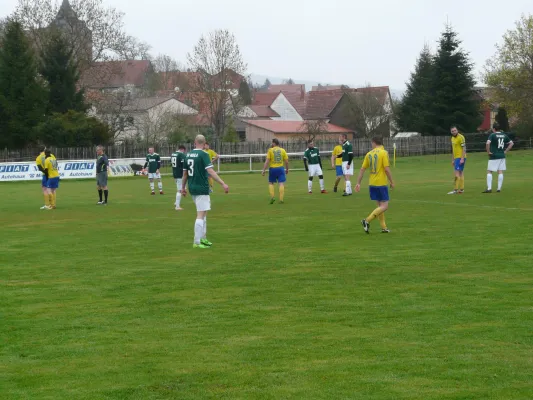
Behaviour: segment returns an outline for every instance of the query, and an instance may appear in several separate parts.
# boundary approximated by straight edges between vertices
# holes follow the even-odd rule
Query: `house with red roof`
[[[127,60],[125,61],[113,61],[97,62],[83,72],[80,78],[79,84],[84,88],[91,90],[111,91],[124,90],[132,95],[144,88],[148,82],[149,74],[153,73],[153,67],[149,60]]]
[[[312,136],[318,139],[337,139],[340,133],[345,133],[352,138],[354,131],[330,123],[324,122],[320,128],[320,133],[313,133],[312,129],[306,121],[261,120],[246,120],[247,125],[246,130],[246,141],[270,141],[275,138],[283,141],[292,140],[307,140]]]
[[[283,120],[302,121],[303,119],[292,103],[288,100],[284,93],[280,91],[281,92],[256,92],[252,101],[251,107],[259,106],[263,107],[263,112],[267,108],[273,111],[276,115],[269,117],[277,120]]]

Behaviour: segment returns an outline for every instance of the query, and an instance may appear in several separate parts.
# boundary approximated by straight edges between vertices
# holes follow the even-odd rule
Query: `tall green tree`
[[[496,54],[486,63],[484,81],[490,88],[491,100],[504,106],[510,116],[517,117],[520,125],[533,134],[533,15],[522,15],[520,20],[516,22],[514,30],[507,31],[504,35],[502,44],[496,46]]]
[[[268,90],[268,89],[271,85],[270,79],[266,78],[264,83],[263,84],[260,88],[261,91],[264,91]]]
[[[397,123],[400,130],[408,132],[418,132],[426,135],[433,132],[432,119],[432,99],[434,76],[434,70],[433,57],[427,44],[421,52],[416,64],[415,69],[411,74],[410,80],[407,84],[407,89],[396,110],[397,119]]]
[[[87,107],[84,101],[84,95],[83,90],[78,90],[77,85],[79,78],[79,73],[76,61],[73,56],[73,51],[62,34],[56,30],[50,37],[42,51],[40,72],[43,77],[48,83],[49,100],[47,110],[49,114],[54,113],[65,113],[70,110],[81,112],[85,112]]]
[[[244,105],[249,105],[252,103],[251,94],[250,88],[248,84],[245,80],[242,80],[239,87],[239,96],[241,100]]]
[[[472,71],[473,67],[467,52],[460,47],[461,43],[451,26],[447,25],[441,36],[437,53],[434,58],[432,113],[433,134],[440,135],[449,133],[450,125],[456,125],[461,131],[472,132],[476,131],[482,120],[480,102],[476,97],[474,88],[475,82]]]
[[[20,148],[36,140],[36,127],[43,120],[46,107],[46,91],[43,81],[38,77],[37,66],[32,49],[19,22],[12,20],[6,24],[3,36],[0,43],[0,122],[0,147]]]
[[[500,107],[495,117],[496,122],[500,125],[500,127],[504,132],[508,132],[510,128],[509,126],[509,122],[507,112],[505,108],[501,107]]]

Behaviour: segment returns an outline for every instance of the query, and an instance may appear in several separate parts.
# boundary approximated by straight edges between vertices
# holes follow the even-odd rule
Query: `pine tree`
[[[19,22],[15,21],[10,21],[6,24],[3,38],[0,45],[0,121],[0,147],[20,148],[35,140],[36,127],[43,120],[46,106],[46,91],[44,84],[38,76],[36,63],[32,49]]]
[[[414,70],[411,74],[410,80],[407,84],[407,89],[401,101],[397,111],[397,120],[400,130],[410,132],[418,132],[424,134],[428,134],[433,131],[432,124],[432,108],[431,104],[433,77],[434,72],[432,55],[428,46],[426,45],[421,52]]]
[[[85,112],[87,108],[84,102],[84,95],[83,90],[77,90],[77,83],[79,79],[79,74],[76,62],[73,58],[73,52],[64,38],[59,32],[54,32],[47,43],[44,47],[41,56],[41,75],[45,78],[48,83],[49,94],[48,109],[48,113],[65,113],[70,110],[81,112]]]
[[[245,80],[242,80],[239,87],[239,95],[244,105],[250,105],[252,101],[251,96],[250,88],[248,84]]]
[[[271,85],[270,79],[266,78],[264,83],[259,90],[264,91],[268,90],[268,89]]]
[[[456,125],[462,132],[475,132],[482,120],[480,102],[476,98],[474,88],[475,82],[472,72],[473,66],[466,51],[460,48],[461,42],[449,24],[441,36],[438,51],[434,59],[433,104],[432,120],[434,128],[432,133],[437,135],[448,134],[451,125]]]
[[[500,107],[496,116],[495,117],[496,122],[499,124],[502,131],[507,132],[509,131],[509,124],[507,112],[505,108],[501,107]]]

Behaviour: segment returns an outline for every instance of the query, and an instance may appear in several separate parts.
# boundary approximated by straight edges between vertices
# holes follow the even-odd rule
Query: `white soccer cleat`
[[[181,211],[184,209],[180,207],[175,207],[175,210],[177,211]]]
[[[447,193],[448,195],[452,195],[457,194],[457,191],[455,190],[452,191]]]
[[[40,208],[41,210],[45,210],[49,208],[49,206],[45,205]]]

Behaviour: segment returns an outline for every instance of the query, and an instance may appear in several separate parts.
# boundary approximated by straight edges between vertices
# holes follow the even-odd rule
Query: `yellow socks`
[[[279,188],[279,193],[280,201],[283,202],[284,200],[284,191],[285,193],[284,185],[280,185]]]
[[[455,190],[458,190],[459,189],[459,185],[460,181],[461,178],[455,177],[455,187],[454,185]]]
[[[382,208],[381,207],[377,207],[366,219],[366,221],[369,223],[376,218],[380,216],[384,212]]]
[[[269,184],[269,189],[270,197],[273,198],[274,198],[275,194],[274,186],[273,184]]]
[[[459,188],[460,190],[464,190],[464,176],[462,176],[459,180]]]
[[[385,214],[383,213],[381,213],[378,217],[380,224],[382,229],[387,229],[387,226],[385,220]]]
[[[54,208],[56,205],[56,192],[55,192],[53,193],[52,194],[53,204],[52,204]]]
[[[53,195],[51,192],[49,195],[48,193],[49,203],[50,206],[54,206]]]

